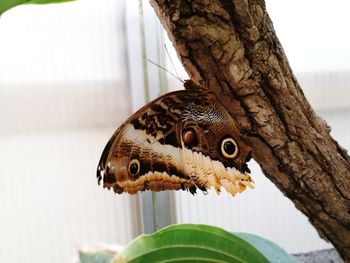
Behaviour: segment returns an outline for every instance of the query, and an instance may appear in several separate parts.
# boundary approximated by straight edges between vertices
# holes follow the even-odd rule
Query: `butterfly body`
[[[246,163],[250,158],[250,149],[240,139],[233,119],[212,93],[202,90],[181,90],[164,95],[146,105],[130,117],[114,134],[104,149],[98,166],[97,175],[99,182],[103,180],[104,187],[113,188],[116,193],[126,192],[131,194],[146,190],[158,191],[167,190],[189,190],[192,194],[198,189],[205,191],[212,186],[219,192],[222,186],[233,195],[244,190],[247,186],[252,187],[252,183]]]

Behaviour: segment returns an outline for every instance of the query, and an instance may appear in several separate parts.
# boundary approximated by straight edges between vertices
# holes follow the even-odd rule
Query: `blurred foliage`
[[[43,4],[58,3],[74,1],[75,0],[0,0],[0,15],[2,14],[9,9],[16,6],[24,4]]]
[[[79,259],[81,263],[110,263],[115,256],[115,252],[102,250],[100,251],[93,251],[89,252],[87,251],[83,251],[79,252]]]

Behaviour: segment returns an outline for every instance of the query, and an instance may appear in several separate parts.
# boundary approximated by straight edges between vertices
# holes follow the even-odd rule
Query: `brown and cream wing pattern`
[[[229,192],[234,195],[252,184],[246,164],[251,150],[240,141],[234,122],[228,113],[216,99],[215,95],[203,91],[199,92],[192,90],[184,90],[170,93],[162,96],[146,105],[130,117],[114,134],[107,144],[102,154],[97,171],[97,176],[99,183],[102,179],[104,187],[113,188],[116,193],[128,192],[132,194],[141,191],[150,190],[154,191],[188,189],[192,194],[198,188],[204,191],[211,187],[215,188],[218,193],[222,185]],[[227,149],[238,151],[234,158],[227,158],[221,153],[222,149],[221,145],[223,140],[232,140],[231,144],[226,143]]]

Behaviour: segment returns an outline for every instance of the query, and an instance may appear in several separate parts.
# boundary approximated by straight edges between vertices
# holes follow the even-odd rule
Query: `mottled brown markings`
[[[140,165],[140,174],[141,176],[145,174],[150,171],[153,171],[152,163],[150,162],[141,160]]]
[[[206,191],[207,190],[205,184],[201,184],[201,180],[200,179],[197,175],[198,174],[193,174],[192,173],[191,178],[195,183],[196,181],[195,186],[202,191]]]
[[[161,131],[157,130],[155,129],[157,128],[152,128],[152,132],[149,132],[148,134],[155,138],[157,137],[157,134]]]
[[[143,119],[147,117],[146,116],[143,118],[142,117],[141,115],[141,117],[132,121],[131,122],[131,123],[134,127],[136,129],[140,129],[140,130],[144,128],[145,127],[147,126],[139,120],[142,120]],[[146,115],[146,114],[145,112],[144,115]]]
[[[177,108],[182,105],[183,105],[183,99],[186,100],[186,98],[184,97],[181,98],[181,100],[177,99],[174,97],[166,97],[168,98],[164,98],[162,102],[170,108]]]
[[[176,124],[180,117],[183,109],[190,97],[188,96],[179,96],[179,98],[167,97],[159,102],[155,102],[151,105],[150,109],[143,113],[140,117],[130,122],[134,125],[135,129],[144,130],[149,134],[156,138],[157,132],[161,131],[165,134]]]
[[[141,122],[140,121],[136,121],[132,122],[135,128],[136,129],[141,130],[145,130],[147,134],[149,134],[156,138],[158,133],[161,132],[165,134],[166,133],[176,124],[177,120],[172,117],[174,116],[162,114],[164,115],[159,115],[149,116],[143,119],[145,125],[141,124]]]
[[[151,108],[151,110],[155,112],[156,113],[166,114],[168,109],[167,105],[163,103],[155,103]],[[166,108],[163,107],[166,106]]]
[[[181,172],[174,166],[170,164],[168,165],[169,175],[175,175],[181,178],[188,179],[190,179],[189,176],[187,176]]]
[[[169,173],[168,170],[167,165],[165,163],[161,162],[153,162],[153,170],[151,171],[155,172],[153,171],[164,172]]]
[[[165,137],[167,134],[179,121],[185,108],[189,101],[194,101],[194,103],[198,104],[206,100],[205,99],[199,99],[199,97],[203,96],[194,92],[189,94],[180,94],[179,96],[167,97],[163,98],[161,101],[155,102],[151,105],[151,109],[150,109],[143,113],[140,117],[131,121],[135,129],[147,131],[145,132],[157,139],[164,134]],[[164,113],[167,109],[167,114]],[[172,139],[172,144],[174,144]]]
[[[175,108],[170,108],[168,113],[172,116],[180,116],[181,114],[180,110]]]
[[[113,185],[113,188],[114,192],[120,194],[124,192],[124,189],[121,187],[116,183]]]
[[[129,154],[129,157],[130,161],[134,159],[140,160],[141,158],[141,148],[139,146],[133,145],[131,150]]]
[[[180,148],[180,150],[182,146],[181,145],[179,142],[179,140],[175,128],[174,131],[173,131],[165,136],[160,142],[161,143],[165,145],[171,145],[177,148]]]
[[[175,125],[177,121],[171,118],[171,116],[163,115],[157,115],[159,116],[155,119],[156,125],[157,123],[157,128],[161,128],[162,130],[167,131],[169,130],[169,126],[170,127],[176,126]]]
[[[112,184],[116,182],[117,181],[113,173],[110,173],[109,168],[108,170],[108,166],[105,171],[105,173],[103,177],[103,183]]]
[[[115,149],[114,153],[113,151],[113,155],[117,158],[120,156],[126,156],[133,157],[137,157],[137,155],[131,155],[131,149],[129,148],[134,147],[138,147],[139,150],[140,147],[136,145],[134,146],[134,143],[132,141],[124,140],[119,144],[118,149]],[[135,149],[136,150],[137,148]]]

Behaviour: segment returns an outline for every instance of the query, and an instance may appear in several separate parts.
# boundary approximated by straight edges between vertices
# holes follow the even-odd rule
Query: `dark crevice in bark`
[[[258,123],[254,123],[254,119],[251,115],[253,114],[249,111],[249,109],[245,104],[243,98],[237,95],[237,94],[234,90],[229,88],[231,85],[226,80],[222,79],[221,80],[216,77],[217,78],[217,82],[219,85],[221,81],[222,82],[227,86],[232,98],[233,98],[239,102],[241,107],[242,107],[247,114],[247,118],[249,119],[250,123],[257,125],[256,124]],[[250,133],[248,132],[252,132],[252,129],[248,129],[250,130],[247,130],[248,134]],[[234,118],[236,122],[237,122],[237,119]],[[223,91],[225,89],[222,89],[222,93]],[[239,123],[237,124],[241,126]],[[220,84],[219,86],[221,86]]]
[[[261,75],[261,77],[260,86],[264,94],[267,98],[270,104],[274,110],[274,112],[278,117],[279,120],[283,126],[283,130],[286,131],[286,134],[290,142],[292,139],[290,136],[291,133],[288,127],[288,124],[284,115],[284,111],[280,109],[282,108],[280,106],[276,101],[273,93],[270,91],[269,86],[269,82],[266,76],[263,75],[259,72]]]
[[[323,172],[324,173],[330,178],[333,184],[334,185],[332,186],[336,188],[338,193],[341,195],[342,195],[340,189],[338,189],[337,185],[332,179],[332,174],[328,172],[328,171],[327,167],[325,167],[322,165],[322,161],[321,164],[319,161],[318,157],[316,156],[314,152],[313,152],[308,149],[305,150],[308,152],[309,156],[311,156],[312,157],[314,162],[317,163],[320,163],[320,165],[320,167]],[[312,194],[312,190],[310,193]],[[336,218],[337,217],[333,218],[336,219]],[[344,199],[344,196],[343,197]]]

